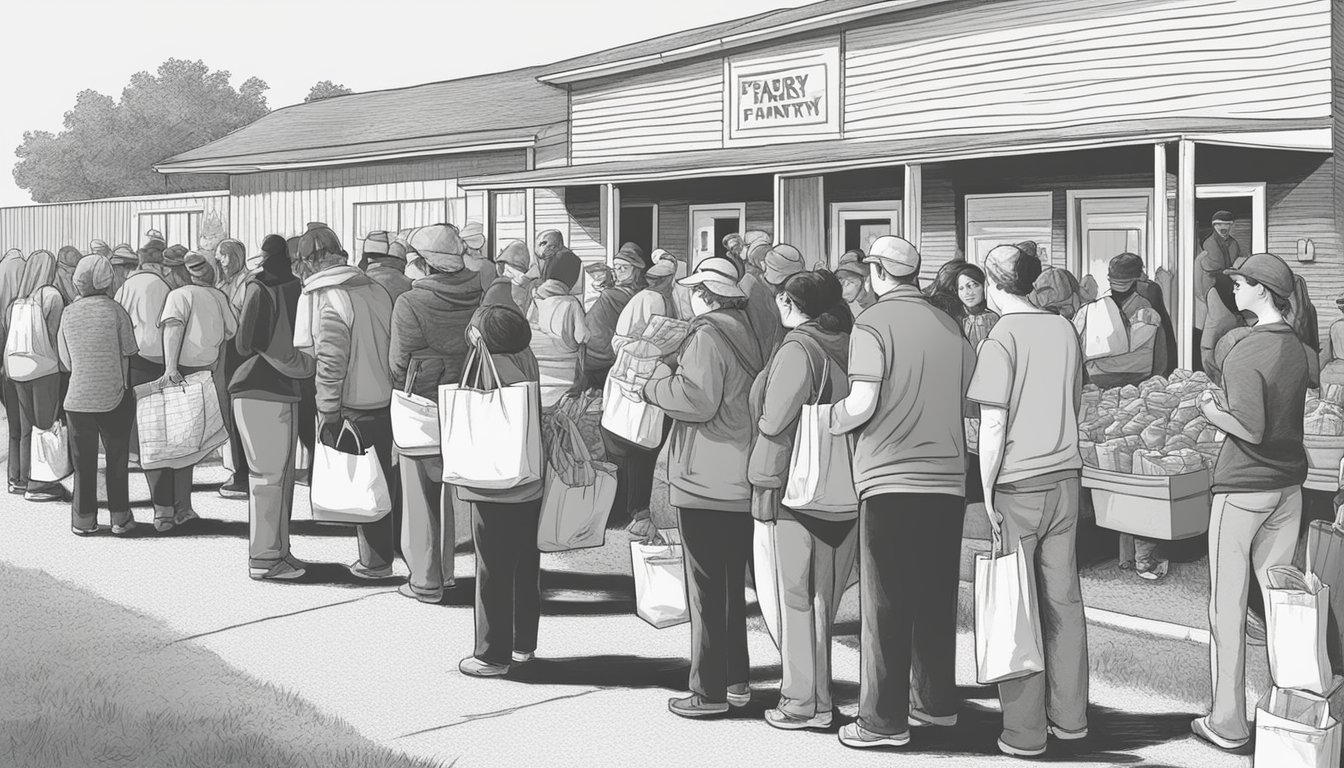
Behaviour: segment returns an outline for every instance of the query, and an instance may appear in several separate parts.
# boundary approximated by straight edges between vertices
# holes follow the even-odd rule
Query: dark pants
[[[178,519],[193,509],[192,496],[194,477],[194,466],[179,468],[164,468],[145,471],[156,521]],[[132,387],[156,381],[164,375],[165,371],[163,364],[151,362],[137,355],[129,359],[129,379]],[[179,366],[179,371],[183,376],[202,371],[213,371],[213,369],[184,366]],[[137,442],[132,444],[138,455],[138,432]],[[136,423],[133,415],[132,424]]]
[[[601,432],[608,460],[617,466],[617,488],[608,523],[612,524],[623,522],[635,517],[636,513],[649,509],[656,463],[671,427],[671,418],[665,418],[662,439],[656,447],[646,448],[636,445],[604,429]]]
[[[131,428],[135,415],[135,401],[132,393],[128,389],[118,405],[108,412],[96,413],[67,411],[66,416],[68,424],[74,474],[74,489],[72,509],[72,526],[88,530],[96,525],[98,508],[98,445],[101,438],[106,457],[106,477],[108,501],[112,525],[123,525],[132,519],[128,487],[128,469]]]
[[[942,494],[882,494],[863,500],[860,509],[861,687],[858,721],[864,729],[877,734],[895,735],[907,732],[913,685],[914,703],[925,713],[939,718],[957,713],[955,671],[957,639],[956,622],[959,584],[960,546],[965,508],[965,497]]]
[[[542,501],[538,499],[530,502],[514,503],[474,502],[473,507],[473,526],[476,554],[476,580],[475,613],[476,639],[474,655],[478,660],[497,665],[510,664],[512,652],[529,653],[536,651],[540,616],[540,554],[537,544],[537,531]]]
[[[311,379],[301,379],[300,384],[300,398],[298,410],[298,436],[300,444],[307,449],[309,459],[305,466],[298,468],[303,472],[311,471],[311,463],[316,437],[316,424],[317,416],[315,380]]]
[[[20,419],[20,437],[23,441],[21,457],[23,471],[25,478],[31,469],[31,437],[33,429],[50,430],[59,417],[63,395],[63,375],[58,372],[29,381],[13,382]],[[56,483],[42,482],[26,479],[25,490],[37,492],[56,487]]]
[[[753,541],[753,518],[747,513],[678,508],[682,536],[692,634],[690,690],[711,702],[726,702],[728,686],[748,683],[750,670],[746,623],[745,579]]]
[[[375,410],[344,409],[343,415],[358,431],[364,444],[374,448],[390,489],[394,487],[393,444],[390,410],[386,407]],[[396,536],[393,516],[391,512],[376,522],[356,525],[360,563],[368,569],[381,569],[391,566],[395,555]]]
[[[227,387],[237,369],[246,359],[238,353],[234,344],[229,343],[225,345],[225,361],[224,376],[220,383],[223,385],[222,410],[228,430],[230,451],[234,469],[229,484],[246,490],[249,486],[249,469],[238,422],[235,416],[230,397],[227,393]]]
[[[8,481],[10,486],[21,491],[26,490],[31,466],[31,422],[26,423],[20,406],[16,383],[5,375],[0,383],[4,391],[4,403],[9,435],[8,450]]]

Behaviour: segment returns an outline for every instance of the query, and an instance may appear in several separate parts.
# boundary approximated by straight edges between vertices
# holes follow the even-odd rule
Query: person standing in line
[[[368,276],[387,291],[394,304],[401,295],[410,290],[413,281],[405,275],[406,263],[404,254],[399,258],[391,253],[387,232],[370,232],[364,243],[364,250],[362,256],[363,268]]]
[[[459,672],[470,677],[497,677],[507,674],[513,666],[531,662],[537,649],[541,604],[540,579],[540,553],[537,542],[544,478],[509,489],[496,490],[454,486],[455,502],[471,504],[476,555],[475,638],[474,653],[459,663]],[[491,365],[483,357],[488,354],[499,377],[493,386],[506,386],[526,382],[539,382],[538,366],[530,350],[530,328],[524,316],[502,305],[483,306],[471,319],[466,340],[477,348],[478,356],[466,375],[473,380],[478,374],[490,378],[480,368]]]
[[[129,360],[129,383],[132,388],[158,380],[164,373],[162,334],[159,324],[170,288],[163,276],[162,258],[163,248],[162,242],[151,238],[137,253],[139,268],[131,274],[115,296],[115,300],[126,310],[131,319],[139,352]],[[132,423],[131,452],[138,457],[138,425]]]
[[[748,561],[752,548],[751,486],[748,476],[748,458],[755,432],[746,396],[766,360],[746,314],[747,299],[732,261],[712,256],[703,260],[694,274],[681,281],[691,289],[695,316],[679,356],[679,366],[674,374],[662,365],[645,385],[626,394],[662,408],[673,421],[668,466],[671,505],[677,509],[683,544],[692,634],[690,696],[669,700],[670,712],[689,719],[718,715],[749,705],[751,698],[744,589]]]
[[[392,390],[389,357],[393,304],[386,290],[348,262],[348,255],[334,232],[324,224],[314,222],[300,240],[300,256],[312,273],[303,285],[295,331],[295,348],[309,352],[316,360],[315,384],[319,439],[328,447],[336,444],[344,422],[349,422],[362,439],[361,445],[373,445],[390,487],[393,480],[390,404]],[[390,513],[378,521],[356,526],[360,559],[347,567],[356,578],[370,580],[391,578],[396,541],[394,516]]]
[[[550,409],[557,405],[579,383],[581,360],[588,335],[582,300],[571,293],[558,280],[548,280],[540,285],[535,292],[529,316],[532,331],[531,349],[538,362],[540,374],[542,409]]]
[[[74,301],[77,297],[73,281],[74,270],[83,256],[79,249],[73,246],[63,246],[57,252],[57,270],[54,284],[60,293],[63,300],[67,306]]]
[[[558,280],[566,285],[572,291],[579,285],[582,269],[582,263],[578,256],[565,246],[561,233],[556,230],[547,230],[538,236],[536,246],[536,261],[539,281],[543,282],[550,279]]]
[[[1082,352],[1071,322],[1034,306],[1029,299],[1041,270],[1040,260],[1012,246],[997,246],[986,255],[988,304],[1001,316],[982,344],[967,398],[980,406],[980,443],[982,493],[996,551],[1010,551],[1023,546],[1036,572],[1046,671],[998,684],[1004,725],[997,744],[1002,753],[1027,758],[1044,754],[1048,736],[1067,741],[1086,738],[1089,673],[1085,622],[1076,551],[1082,468],[1077,425],[1083,385]]]
[[[837,265],[835,273],[840,281],[852,315],[857,317],[877,300],[867,284],[868,269],[863,262],[865,255],[863,250],[849,250],[842,255]]]
[[[98,444],[101,439],[106,457],[106,482],[112,534],[120,536],[132,532],[136,526],[129,499],[129,458],[131,427],[135,417],[134,397],[128,385],[129,359],[138,352],[129,314],[108,295],[114,283],[113,267],[102,255],[92,254],[81,259],[72,278],[78,298],[63,313],[56,344],[62,368],[70,374],[70,383],[64,402],[69,431],[74,480],[71,528],[76,535],[89,535],[98,532]]]
[[[248,262],[246,247],[241,241],[230,237],[220,241],[216,247],[215,256],[217,267],[218,288],[226,295],[236,315],[240,314],[246,291],[246,287],[252,275]]]
[[[832,408],[831,433],[854,436],[853,472],[860,503],[860,588],[863,607],[859,720],[840,729],[839,740],[849,748],[900,747],[910,743],[909,722],[935,726],[953,726],[957,719],[955,672],[957,595],[966,488],[965,394],[975,363],[975,354],[955,321],[925,298],[918,286],[921,256],[910,242],[888,235],[875,240],[867,257],[872,288],[881,298],[855,322],[849,354],[850,394]]]
[[[986,298],[985,272],[975,265],[963,262],[955,271],[955,283],[958,300],[957,312],[965,335],[973,348],[978,348],[980,344],[988,335],[999,319],[999,315],[989,308]]]
[[[2,353],[0,355],[0,398],[3,402],[8,426],[8,443],[7,462],[8,490],[10,494],[23,495],[26,491],[30,466],[31,434],[24,435],[21,423],[21,415],[15,386],[4,370]],[[7,336],[10,307],[18,297],[26,260],[22,252],[17,249],[9,249],[0,260],[0,352],[2,352]]]
[[[1233,268],[1244,255],[1242,245],[1230,234],[1235,224],[1235,218],[1229,211],[1221,210],[1215,213],[1211,222],[1213,231],[1204,242],[1193,266],[1195,282],[1193,347],[1199,349],[1203,347],[1202,337],[1205,330],[1209,306],[1210,293],[1226,270]],[[1202,370],[1202,361],[1198,360],[1196,369]],[[1208,347],[1214,349],[1216,342]]]
[[[113,269],[113,285],[109,292],[110,297],[116,295],[129,277],[139,265],[139,261],[134,250],[130,248],[129,244],[118,244],[109,258],[109,262]]]
[[[646,262],[641,248],[633,243],[624,243],[613,258],[612,270],[615,278],[614,284],[604,289],[585,316],[587,335],[582,358],[582,376],[572,392],[600,390],[604,387],[608,372],[616,361],[614,341],[620,316],[628,304],[646,285],[644,274]]]
[[[770,248],[764,257],[762,277],[758,279],[749,275],[742,279],[741,284],[748,297],[748,311],[753,327],[762,343],[762,349],[767,355],[773,353],[783,338],[786,330],[780,322],[779,307],[775,299],[784,282],[791,276],[805,271],[804,257],[796,247],[782,242]]]
[[[206,256],[193,252],[183,262],[193,283],[173,289],[168,293],[159,323],[162,333],[164,373],[157,383],[159,389],[182,384],[188,375],[202,371],[210,372],[222,411],[228,407],[227,393],[221,381],[225,346],[236,333],[237,323],[227,297],[215,287],[215,271]],[[154,525],[158,532],[164,533],[198,519],[192,503],[194,464],[184,467],[155,469],[146,472],[155,513]]]
[[[185,261],[189,251],[187,247],[179,244],[175,244],[164,249],[162,262],[164,269],[164,277],[171,289],[187,286],[192,284],[191,274],[186,267]]]
[[[725,256],[735,267],[739,281],[747,274],[745,259],[746,242],[742,234],[734,232],[724,236],[721,242],[724,249]]]
[[[412,288],[396,300],[393,312],[389,352],[392,383],[397,390],[408,390],[437,403],[440,385],[460,383],[469,348],[465,335],[471,318],[481,304],[482,292],[478,275],[464,267],[465,246],[450,225],[435,225],[420,230],[413,238],[430,274],[413,282]],[[407,583],[398,588],[401,595],[431,604],[442,603],[445,591],[455,586],[456,525],[450,487],[443,483],[443,460],[437,452],[430,456],[398,455],[403,504],[403,553],[411,574]]]
[[[218,265],[217,273],[218,287],[228,300],[228,305],[236,321],[240,317],[247,282],[250,276],[247,270],[246,247],[237,239],[223,239],[216,247],[215,260]],[[224,417],[229,433],[228,449],[231,455],[233,470],[231,478],[219,488],[220,497],[231,499],[245,499],[249,497],[249,469],[239,429],[226,393]],[[244,359],[235,344],[225,344],[222,376],[217,382],[226,388]]]
[[[1245,685],[1246,628],[1249,591],[1253,572],[1263,591],[1271,568],[1292,563],[1302,514],[1302,484],[1307,476],[1303,423],[1311,355],[1286,319],[1295,282],[1291,268],[1277,256],[1261,252],[1225,272],[1234,279],[1237,309],[1254,314],[1256,322],[1223,360],[1224,395],[1207,392],[1200,398],[1200,409],[1207,421],[1227,435],[1213,470],[1213,502],[1209,529],[1210,603],[1210,663],[1213,696],[1210,714],[1192,721],[1192,730],[1199,738],[1223,750],[1236,751],[1249,742],[1251,735],[1246,716]]]
[[[1175,370],[1177,354],[1175,330],[1166,306],[1163,290],[1157,282],[1149,278],[1145,269],[1135,285],[1135,293],[1147,300],[1159,317],[1160,323],[1160,333],[1154,343],[1154,359],[1152,375],[1168,377]]]
[[[482,301],[482,306],[504,306],[524,315],[524,307],[530,307],[531,279],[526,276],[531,268],[531,261],[524,243],[518,240],[508,240],[501,244],[500,251],[495,260],[498,276],[486,286]],[[566,291],[572,290],[572,286],[566,285]]]
[[[13,348],[6,347],[6,373],[14,383],[14,393],[19,409],[21,434],[25,444],[30,442],[33,429],[50,430],[57,421],[62,407],[62,377],[57,350],[57,339],[65,302],[57,286],[57,259],[48,251],[41,250],[31,253],[25,264],[16,300],[10,308],[7,329],[12,330],[16,319],[17,307],[20,302],[31,302],[33,311],[44,322],[51,358],[23,356],[21,363]],[[23,465],[26,482],[24,500],[38,502],[65,501],[70,498],[61,483],[35,481],[27,474],[31,469],[31,452]]]
[[[114,252],[106,241],[99,239],[94,239],[90,241],[89,250],[89,255],[98,254],[110,260]]]
[[[766,257],[771,249],[772,239],[771,235],[767,232],[759,230],[752,230],[744,233],[742,251],[745,271],[744,279],[748,274],[760,280],[764,274]]]
[[[312,378],[315,364],[313,358],[294,349],[293,331],[301,285],[293,273],[286,242],[280,235],[268,235],[260,247],[264,256],[260,271],[250,276],[244,287],[243,305],[233,346],[241,360],[227,385],[248,473],[249,525],[249,577],[255,580],[293,580],[305,575],[307,564],[291,555],[289,532],[296,478],[295,457],[299,443],[299,406],[302,381]]]
[[[959,257],[948,261],[938,270],[932,283],[924,292],[931,304],[960,322],[961,316],[961,304],[957,294],[957,277],[962,266],[968,262]],[[876,286],[872,287],[876,292]]]
[[[786,280],[776,296],[783,327],[790,329],[764,372],[757,377],[749,396],[758,434],[750,455],[753,517],[771,526],[777,562],[775,570],[780,596],[780,650],[783,663],[779,705],[765,713],[766,723],[783,730],[829,729],[833,715],[830,654],[834,618],[857,554],[857,504],[848,509],[822,506],[796,510],[782,506],[783,491],[787,486],[798,423],[805,404],[834,402],[848,395],[848,353],[853,321],[838,278],[826,270],[797,273]]]

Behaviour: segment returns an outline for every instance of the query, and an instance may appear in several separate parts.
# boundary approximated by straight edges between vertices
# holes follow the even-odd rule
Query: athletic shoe
[[[281,581],[298,579],[305,575],[306,571],[305,564],[292,558],[286,558],[269,567],[249,567],[249,577],[255,580],[268,580]]]
[[[1056,726],[1050,725],[1047,730],[1049,737],[1064,741],[1073,741],[1085,739],[1088,735],[1088,728],[1085,727],[1077,731],[1069,731]]]
[[[126,523],[118,525],[119,524],[114,524],[111,526],[111,530],[114,535],[121,536],[125,535],[135,530],[137,526],[135,519],[129,519]]]
[[[398,593],[405,597],[411,598],[423,603],[430,604],[440,604],[443,598],[443,594],[442,590],[426,593],[415,590],[409,583],[401,585],[398,589]]]
[[[1047,748],[1043,747],[1032,750],[1016,747],[1009,744],[999,738],[997,742],[998,749],[1004,754],[1015,757],[1037,757],[1045,754]]]
[[[908,724],[913,727],[924,727],[928,726],[945,727],[955,727],[958,721],[958,714],[954,714],[946,716],[936,716],[930,715],[920,710],[912,708],[908,714]]]
[[[24,495],[26,492],[26,485],[23,484],[9,483],[9,493],[13,495]]]
[[[535,652],[524,652],[514,651],[511,656],[513,664],[522,664],[527,663],[533,660],[535,656]]]
[[[166,533],[170,532],[175,528],[174,518],[156,518],[153,523],[155,530],[159,533]]]
[[[909,731],[893,735],[884,735],[871,732],[861,726],[857,721],[844,726],[839,730],[838,738],[842,744],[851,748],[860,749],[890,747],[903,747],[909,744],[910,736]]]
[[[483,678],[490,677],[497,677],[507,675],[510,670],[509,665],[492,664],[473,657],[469,657],[460,661],[459,670],[464,675]]]
[[[360,562],[356,562],[346,566],[347,570],[355,577],[362,580],[381,580],[390,578],[394,575],[392,566],[388,565],[381,568],[370,568],[364,565]]]
[[[750,704],[752,697],[752,691],[749,684],[743,683],[732,685],[727,688],[727,703],[734,708],[744,708]]]
[[[681,717],[693,719],[711,717],[726,714],[729,710],[729,704],[725,702],[711,702],[706,700],[697,693],[684,698],[670,699],[668,705],[669,711]]]
[[[71,529],[74,534],[78,536],[89,536],[97,533],[99,529],[97,525],[90,528],[82,528],[72,525]]]
[[[54,487],[38,491],[24,491],[24,498],[26,501],[39,503],[52,502],[69,501],[70,498],[64,487],[58,485]]]
[[[221,497],[227,499],[235,499],[240,500],[249,498],[249,487],[245,484],[240,485],[234,483],[230,483],[221,486],[218,492]]]
[[[781,730],[828,730],[832,724],[832,716],[830,712],[816,714],[810,718],[802,718],[791,715],[778,709],[770,709],[765,712],[766,723]]]
[[[177,526],[182,526],[188,523],[200,520],[198,515],[191,508],[185,511],[176,515],[174,519],[174,524]]]
[[[1228,739],[1218,734],[1210,727],[1207,716],[1193,720],[1191,725],[1192,731],[1197,737],[1210,744],[1225,751],[1236,751],[1241,749],[1249,743],[1249,738],[1238,740]]]

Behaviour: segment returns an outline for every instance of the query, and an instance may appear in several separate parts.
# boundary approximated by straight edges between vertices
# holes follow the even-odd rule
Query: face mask
[[[704,315],[711,311],[710,306],[697,294],[692,294],[690,301],[692,312],[697,317]]]

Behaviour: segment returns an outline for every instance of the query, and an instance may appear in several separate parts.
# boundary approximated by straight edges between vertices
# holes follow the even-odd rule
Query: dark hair
[[[720,295],[711,290],[702,283],[693,287],[693,295],[697,295],[706,302],[715,304],[719,309],[738,310],[746,310],[748,303],[748,299],[744,297],[728,297]]]
[[[1012,270],[1004,275],[996,275],[995,282],[996,287],[1012,295],[1021,296],[1030,296],[1035,288],[1035,284],[1042,272],[1042,264],[1038,256],[1019,247],[1011,246],[1017,249],[1019,256],[1014,260]]]
[[[1288,315],[1292,310],[1292,305],[1289,297],[1281,297],[1267,286],[1265,287],[1273,302],[1275,309],[1281,314]],[[1253,278],[1243,275],[1241,275],[1248,285],[1253,286],[1261,285],[1261,283]]]
[[[531,327],[522,314],[511,308],[499,305],[485,305],[479,310],[480,314],[477,318],[477,326],[486,349],[493,354],[514,354],[528,349],[531,341]]]
[[[787,296],[802,313],[816,322],[821,329],[830,332],[848,333],[852,331],[854,319],[848,304],[844,299],[842,286],[837,276],[829,270],[819,269],[795,274],[785,280],[778,292]]]

